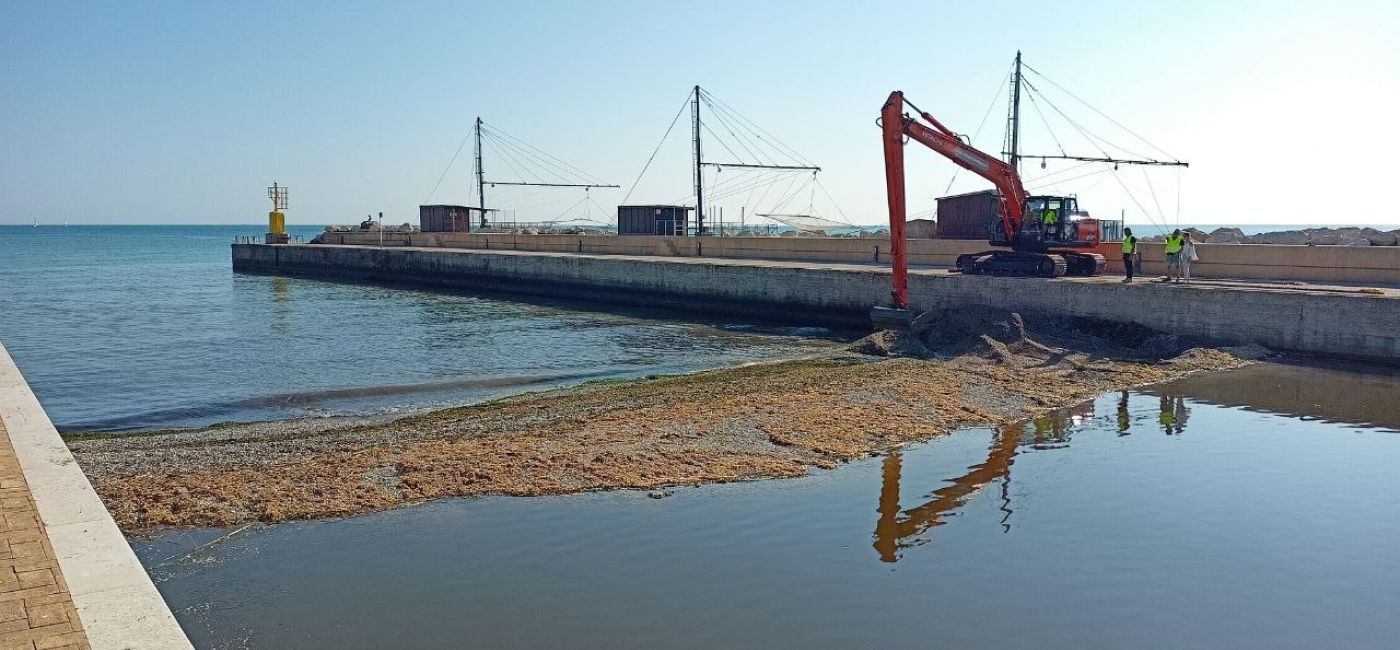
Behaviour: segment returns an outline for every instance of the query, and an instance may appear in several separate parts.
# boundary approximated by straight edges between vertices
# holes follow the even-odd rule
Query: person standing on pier
[[[1181,231],[1177,229],[1165,237],[1165,252],[1167,271],[1167,275],[1164,281],[1175,281],[1181,278],[1181,254],[1184,244]]]
[[[1190,231],[1183,234],[1183,245],[1180,254],[1180,278],[1183,283],[1188,283],[1191,279],[1191,263],[1198,259],[1193,239]]]
[[[1124,283],[1131,283],[1134,276],[1134,259],[1137,253],[1137,238],[1132,232],[1131,228],[1124,228],[1124,236],[1122,246],[1122,256],[1125,272],[1125,276]]]

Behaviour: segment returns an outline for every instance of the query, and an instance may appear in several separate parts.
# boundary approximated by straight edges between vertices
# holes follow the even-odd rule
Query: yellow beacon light
[[[268,198],[272,200],[273,208],[268,215],[268,230],[265,241],[268,244],[285,244],[289,242],[289,238],[286,232],[285,221],[285,215],[282,211],[287,207],[288,195],[288,188],[274,183],[274,185],[268,188]]]

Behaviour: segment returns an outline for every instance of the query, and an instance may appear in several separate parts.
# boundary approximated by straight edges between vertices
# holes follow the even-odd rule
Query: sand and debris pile
[[[916,317],[908,331],[881,330],[850,346],[850,351],[877,356],[929,359],[981,358],[1024,368],[1052,369],[1066,366],[1076,368],[1107,358],[1158,361],[1174,358],[1199,345],[1198,341],[1137,325],[1082,317],[1053,316],[1031,313],[1024,314],[1003,309],[970,305],[961,305],[927,311]]]

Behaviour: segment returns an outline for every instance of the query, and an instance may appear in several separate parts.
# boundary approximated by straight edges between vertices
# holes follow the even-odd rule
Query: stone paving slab
[[[3,346],[0,344],[0,650],[41,650],[63,648],[186,650],[192,645]]]
[[[0,650],[35,650],[45,648],[87,649],[91,647],[84,632],[58,560],[40,520],[37,509],[4,425],[0,421]]]

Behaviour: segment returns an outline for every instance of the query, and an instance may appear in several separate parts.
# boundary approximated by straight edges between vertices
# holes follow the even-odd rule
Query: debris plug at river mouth
[[[922,315],[911,333],[880,332],[852,346],[859,353],[551,391],[373,423],[269,422],[148,436],[71,441],[72,449],[122,527],[130,533],[167,526],[225,526],[248,522],[347,516],[447,496],[540,495],[620,488],[644,489],[711,482],[794,476],[969,425],[1008,423],[1111,390],[1169,380],[1194,372],[1235,368],[1257,352],[1190,347],[1190,342],[1149,330],[1078,319],[1048,319],[967,307]]]

